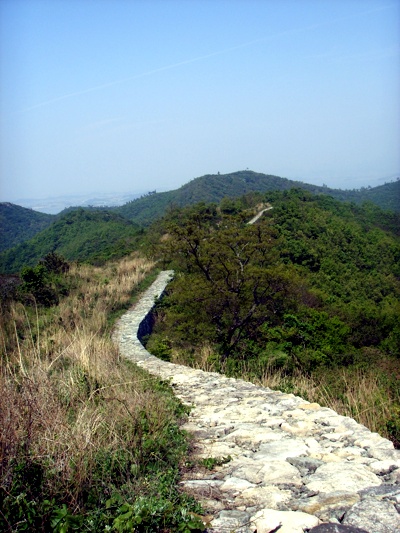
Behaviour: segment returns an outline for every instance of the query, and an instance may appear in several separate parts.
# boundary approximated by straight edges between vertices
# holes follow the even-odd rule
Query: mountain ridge
[[[91,213],[95,212],[113,214],[120,218],[118,223],[122,225],[122,220],[146,227],[163,216],[172,207],[183,207],[201,202],[210,203],[218,203],[225,198],[238,198],[244,195],[288,190],[294,188],[301,188],[314,194],[330,196],[339,200],[357,203],[370,202],[383,209],[400,212],[400,180],[372,188],[363,188],[359,190],[350,190],[332,189],[326,186],[319,186],[246,170],[227,174],[208,174],[194,179],[174,190],[163,192],[152,191],[119,207],[70,207],[55,215],[42,213],[7,202],[0,204],[0,231],[2,238],[0,245],[1,261],[4,261],[3,253],[17,246],[29,243],[31,239],[68,214],[77,211]],[[17,248],[14,252],[18,255],[21,249]],[[11,265],[9,256],[5,263]]]
[[[335,189],[325,186],[314,185],[273,175],[269,175],[248,170],[225,174],[208,174],[194,179],[175,190],[158,193],[151,193],[117,208],[112,209],[127,218],[145,226],[164,214],[169,206],[181,207],[203,201],[207,203],[212,202],[218,202],[225,197],[238,197],[251,192],[258,192],[262,193],[275,190],[288,190],[292,188],[301,188],[316,194],[325,194],[343,201],[351,201],[355,203],[362,203],[369,200],[383,209],[389,209],[395,211],[400,211],[400,180],[376,187],[348,190]]]

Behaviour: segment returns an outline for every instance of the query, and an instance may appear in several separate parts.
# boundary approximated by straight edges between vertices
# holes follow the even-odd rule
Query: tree
[[[267,316],[281,315],[291,302],[295,306],[293,286],[289,268],[284,271],[278,263],[277,235],[272,226],[267,223],[252,225],[245,225],[237,218],[226,216],[217,216],[215,212],[207,212],[204,205],[182,212],[179,222],[173,220],[166,224],[169,237],[166,246],[166,253],[173,256],[186,274],[176,281],[181,302],[185,301],[187,306],[192,306],[192,312],[186,312],[184,316],[189,317],[195,315],[196,319],[202,318],[214,332],[214,340],[219,346],[222,358],[228,357],[244,336],[250,336],[255,333],[257,327],[265,321]],[[181,294],[190,291],[186,298]]]

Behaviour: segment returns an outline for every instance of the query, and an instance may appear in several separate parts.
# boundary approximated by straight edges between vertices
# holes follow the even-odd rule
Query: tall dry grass
[[[169,417],[168,406],[155,395],[149,385],[150,377],[135,367],[121,364],[117,349],[110,340],[109,315],[129,305],[134,289],[154,267],[154,263],[134,255],[99,269],[88,265],[72,267],[67,275],[71,293],[58,306],[50,309],[27,308],[17,302],[2,310],[0,325],[1,358],[0,363],[0,421],[1,487],[2,497],[10,495],[15,479],[15,467],[22,464],[27,474],[31,465],[40,465],[46,472],[43,488],[44,494],[58,495],[73,509],[80,509],[101,466],[99,456],[121,457],[121,469],[124,461],[128,464],[136,464],[138,469],[142,468],[143,433],[141,429],[145,419],[147,431],[155,435],[161,431]]]

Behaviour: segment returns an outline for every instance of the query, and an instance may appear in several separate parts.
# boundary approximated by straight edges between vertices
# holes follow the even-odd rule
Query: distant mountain
[[[113,210],[128,219],[146,226],[164,214],[169,206],[182,207],[200,202],[209,203],[213,202],[218,203],[223,197],[239,197],[252,191],[263,192],[271,190],[283,190],[301,186],[302,183],[271,175],[267,175],[249,171],[239,171],[234,173],[222,175],[207,175],[196,178],[175,190],[158,193],[150,193]]]
[[[334,190],[330,194],[337,199],[344,201],[349,201],[357,204],[361,204],[365,202],[371,202],[385,210],[389,210],[397,212],[400,212],[400,180],[398,177],[397,180],[393,182],[386,183],[382,185],[374,187],[363,187],[357,190]]]
[[[0,253],[0,273],[17,273],[24,265],[33,266],[43,257],[51,252],[56,252],[68,260],[89,261],[100,264],[106,260],[123,256],[136,247],[141,230],[137,225],[116,214],[105,211],[92,211],[81,209],[77,209],[57,218],[53,224],[35,235],[32,239]]]
[[[119,224],[122,224],[121,218],[135,223],[141,226],[147,226],[165,214],[169,207],[182,207],[200,202],[208,203],[212,202],[219,203],[224,197],[236,198],[251,192],[285,191],[294,188],[303,188],[315,194],[321,194],[328,195],[340,200],[353,202],[357,204],[369,201],[385,210],[400,212],[400,180],[372,188],[362,188],[358,190],[343,190],[309,184],[272,175],[267,175],[247,170],[223,175],[206,175],[192,180],[178,189],[160,193],[152,192],[118,207],[101,208],[96,206],[85,207],[85,212],[96,213],[101,217],[100,213],[119,216]],[[82,208],[68,208],[56,216],[42,213],[4,202],[0,207],[0,226],[1,238],[0,251],[8,249],[28,240],[42,230],[73,212],[83,212]],[[79,233],[76,237],[78,243],[80,237]],[[9,258],[6,265],[11,265]]]
[[[42,213],[10,203],[0,203],[0,251],[3,251],[31,238],[39,232],[51,225],[55,219],[56,216]]]
[[[246,170],[223,175],[207,175],[194,179],[176,190],[159,193],[151,193],[112,210],[128,219],[142,225],[147,225],[163,215],[169,206],[176,206],[181,207],[203,201],[207,203],[212,202],[218,203],[223,197],[239,197],[250,192],[281,191],[299,187],[307,190],[315,194],[325,194],[344,201],[349,201],[360,204],[366,201],[374,203],[384,209],[389,209],[395,211],[400,211],[400,180],[373,188],[363,188],[359,190],[343,190],[314,185],[279,177]]]

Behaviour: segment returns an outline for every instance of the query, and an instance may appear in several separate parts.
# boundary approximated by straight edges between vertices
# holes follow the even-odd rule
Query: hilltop
[[[331,196],[342,201],[349,201],[358,204],[368,201],[373,203],[384,209],[400,211],[400,180],[373,188],[363,188],[359,190],[343,190],[309,184],[272,175],[268,175],[246,170],[227,174],[211,174],[196,178],[177,189],[172,191],[158,193],[154,192],[114,209],[118,213],[128,219],[142,225],[148,225],[156,219],[162,216],[170,206],[182,207],[200,202],[208,203],[221,201],[225,197],[236,198],[251,192],[283,191],[295,188],[301,188],[316,194],[322,194]]]

